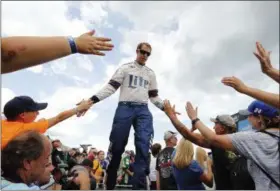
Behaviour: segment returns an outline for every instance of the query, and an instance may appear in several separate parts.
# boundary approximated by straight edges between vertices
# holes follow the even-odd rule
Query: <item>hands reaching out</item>
[[[229,86],[233,88],[237,91],[241,93],[247,92],[246,91],[246,90],[248,87],[239,79],[233,76],[234,77],[226,77],[222,79],[222,83],[227,86]]]
[[[77,48],[78,52],[84,54],[92,54],[102,56],[106,55],[102,52],[99,51],[110,51],[113,49],[114,45],[110,43],[111,39],[110,38],[102,37],[98,37],[94,36],[95,32],[94,30],[83,34],[76,38],[75,37],[75,41]]]
[[[187,102],[185,107],[186,109],[187,114],[191,121],[192,120],[193,120],[197,118],[198,114],[198,108],[197,106],[195,110],[194,108],[191,103],[192,102]],[[192,130],[192,132],[196,130],[195,126],[192,126],[191,132]]]
[[[175,105],[172,106],[172,108],[169,100],[164,100],[164,111],[169,118],[173,117],[177,118],[177,114],[180,115],[180,113],[178,112],[176,112],[175,107]]]
[[[88,99],[90,100],[83,100],[77,104],[77,112],[78,110],[77,114],[77,117],[84,116],[85,114],[90,108],[93,104],[92,100]]]
[[[261,67],[262,71],[262,72],[266,74],[270,72],[273,68],[271,64],[270,57],[271,51],[267,51],[265,50],[260,42],[256,42],[256,52],[253,53],[258,59],[260,62]]]

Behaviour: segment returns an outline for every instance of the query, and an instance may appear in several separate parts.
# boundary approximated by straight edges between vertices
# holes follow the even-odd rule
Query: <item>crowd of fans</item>
[[[246,86],[242,81],[235,77],[227,77],[222,80],[222,83],[235,89],[239,92],[258,99],[249,104],[248,109],[239,113],[247,116],[255,131],[237,132],[235,120],[229,115],[219,115],[211,119],[214,124],[214,131],[210,130],[198,117],[198,110],[188,101],[185,109],[192,123],[191,130],[178,120],[174,105],[173,108],[167,99],[164,103],[164,111],[176,129],[184,137],[177,143],[177,132],[169,131],[165,132],[163,138],[166,144],[164,148],[158,143],[151,146],[150,163],[150,173],[146,180],[147,189],[168,190],[201,190],[213,188],[218,190],[249,189],[276,190],[280,189],[279,160],[280,143],[279,130],[280,119],[279,108],[279,95]],[[43,134],[46,130],[63,121],[75,115],[79,115],[91,107],[92,101],[82,101],[72,109],[64,111],[49,119],[41,119],[35,122],[39,112],[47,107],[47,103],[37,103],[29,96],[17,96],[5,104],[4,109],[5,120],[2,120],[1,163],[1,190],[38,190],[42,189],[67,190],[85,190],[106,189],[106,169],[108,165],[104,151],[93,148],[88,149],[88,145],[81,145],[82,151],[76,148],[68,150],[63,150],[60,140],[51,140]],[[60,37],[46,38],[18,37],[3,38],[1,50],[2,54],[2,72],[7,73],[55,59],[74,53],[104,55],[103,50],[112,50],[113,45],[109,43],[110,39],[92,36],[95,32],[88,32],[75,39]],[[134,159],[135,155],[133,151],[124,151],[121,161],[116,181],[118,186],[129,189],[134,170]],[[267,75],[277,82],[280,83],[279,70],[273,68],[270,62],[270,53],[265,50],[260,43],[256,43],[257,50],[254,54],[259,59],[263,73]],[[193,144],[198,145],[195,153]],[[203,148],[211,149],[208,154]],[[196,129],[201,133],[193,133]],[[20,47],[17,42],[21,42]]]

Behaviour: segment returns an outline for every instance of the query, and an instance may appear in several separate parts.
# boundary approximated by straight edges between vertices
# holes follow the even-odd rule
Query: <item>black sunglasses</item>
[[[141,54],[143,55],[147,55],[148,57],[152,54],[151,53],[140,49],[138,49]]]

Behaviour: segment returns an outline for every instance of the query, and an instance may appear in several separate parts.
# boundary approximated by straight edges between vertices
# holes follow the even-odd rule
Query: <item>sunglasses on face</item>
[[[151,53],[144,50],[138,49],[141,54],[143,55],[147,55],[148,58],[151,54]]]

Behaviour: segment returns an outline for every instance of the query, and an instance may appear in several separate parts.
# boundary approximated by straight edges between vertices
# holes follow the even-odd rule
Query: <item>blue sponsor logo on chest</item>
[[[127,87],[131,88],[144,87],[146,90],[148,87],[149,81],[148,81],[144,79],[142,78],[144,77],[135,76],[130,74],[129,77],[129,86]]]

